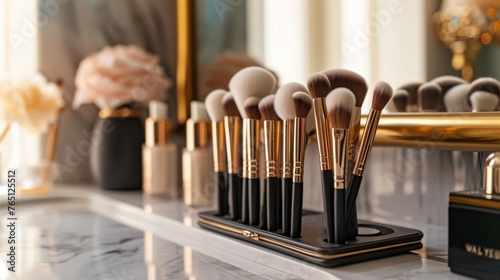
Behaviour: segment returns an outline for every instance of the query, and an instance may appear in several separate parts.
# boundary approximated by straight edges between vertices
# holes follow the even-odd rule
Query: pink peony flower
[[[115,108],[128,103],[138,103],[144,105],[148,104],[152,100],[164,99],[166,91],[171,85],[171,80],[165,77],[164,70],[159,64],[159,57],[145,52],[140,48],[132,45],[128,46],[119,45],[114,47],[106,47],[98,53],[93,54],[82,60],[77,71],[75,81],[77,89],[73,103],[73,106],[76,110],[80,105],[88,103],[93,103],[101,109],[108,108]]]

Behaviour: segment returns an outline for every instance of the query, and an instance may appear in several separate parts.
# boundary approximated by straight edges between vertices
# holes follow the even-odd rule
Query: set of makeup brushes
[[[368,87],[363,77],[349,70],[333,69],[310,75],[306,87],[298,83],[289,83],[277,88],[275,76],[268,70],[258,67],[248,67],[234,75],[229,84],[229,92],[218,90],[211,92],[204,101],[212,122],[212,131],[215,169],[219,195],[218,214],[246,224],[294,238],[300,238],[301,234],[303,192],[308,188],[303,185],[304,171],[304,154],[308,139],[308,120],[314,119],[318,144],[322,184],[326,236],[329,243],[342,244],[357,237],[356,199],[373,142],[381,112],[392,97],[392,89],[386,82],[380,82],[374,87],[373,100],[363,135],[359,144],[361,109]]]

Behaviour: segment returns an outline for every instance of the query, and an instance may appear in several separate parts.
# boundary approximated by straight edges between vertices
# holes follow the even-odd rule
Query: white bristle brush
[[[229,90],[233,93],[234,99],[241,115],[243,118],[247,117],[244,107],[244,103],[248,98],[253,97],[263,98],[265,96],[273,93],[276,85],[276,78],[270,71],[261,67],[251,66],[243,69],[236,73],[231,79],[229,83]]]

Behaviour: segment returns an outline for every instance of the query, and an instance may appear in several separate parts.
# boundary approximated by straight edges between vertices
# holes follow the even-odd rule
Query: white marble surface
[[[10,274],[8,279],[203,279],[420,279],[467,279],[450,272],[446,264],[447,230],[443,227],[393,220],[388,221],[379,217],[367,216],[363,218],[418,228],[425,233],[424,249],[408,254],[336,268],[323,268],[276,252],[200,229],[196,224],[196,214],[199,209],[187,208],[177,201],[169,201],[159,197],[147,197],[138,192],[107,192],[91,187],[73,187],[58,188],[50,194],[42,197],[23,197],[18,204],[19,226],[18,239],[20,243],[18,251],[19,271]],[[0,239],[0,251],[4,252],[6,241]],[[2,226],[0,233],[4,236],[6,228]],[[1,254],[0,259],[5,260],[5,254]]]

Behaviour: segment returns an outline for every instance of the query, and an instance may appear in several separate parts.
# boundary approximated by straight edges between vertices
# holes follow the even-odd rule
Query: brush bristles
[[[219,122],[223,120],[224,116],[224,110],[223,106],[222,101],[224,97],[227,92],[226,91],[221,89],[217,89],[209,93],[205,99],[205,105],[209,116],[212,121]]]
[[[284,120],[293,120],[295,117],[293,98],[292,97],[294,93],[299,91],[306,92],[308,91],[302,84],[294,82],[290,82],[280,87],[276,93],[275,102],[274,101],[275,110],[279,117]]]
[[[434,83],[431,82],[423,84],[419,87],[418,94],[418,103],[420,110],[425,111],[434,111],[438,109],[438,104],[442,96],[442,92],[440,86]]]
[[[310,96],[307,93],[303,92],[295,92],[292,97],[294,102],[294,104],[295,116],[299,118],[307,118],[308,115],[312,107],[312,100]]]
[[[412,82],[403,85],[399,87],[399,89],[403,89],[407,91],[408,93],[408,104],[411,105],[416,105],[418,101],[418,89],[422,83],[418,82]]]
[[[261,114],[259,110],[259,105],[260,99],[257,97],[249,97],[244,103],[244,109],[246,113],[248,119],[259,119],[261,118]]]
[[[329,121],[331,127],[339,129],[349,129],[352,114],[355,104],[355,95],[349,89],[345,88],[338,88],[330,92],[327,97],[325,101],[326,106],[327,110],[327,114]]]
[[[330,82],[331,86],[330,90],[343,87],[348,89],[355,95],[356,101],[355,107],[361,107],[365,99],[368,88],[368,86],[364,78],[360,75],[352,71],[344,69],[330,69],[322,72],[328,77]]]
[[[223,109],[224,109],[226,116],[235,117],[241,117],[237,106],[234,100],[234,98],[231,92],[229,92],[225,94],[222,100]]]
[[[258,107],[263,119],[266,120],[280,120],[274,108],[275,95],[269,95],[260,100]]]
[[[490,92],[484,91],[476,91],[470,95],[469,96],[469,100],[471,104],[472,108],[474,112],[484,112],[495,111],[499,104],[499,96]]]
[[[472,84],[471,82],[471,87],[469,91],[469,95],[477,91],[489,92],[490,93],[500,96],[500,85],[498,81],[496,79],[488,77],[483,77],[485,78],[480,78],[476,79]]]
[[[468,92],[470,88],[470,84],[462,84],[454,87],[449,90],[443,99],[448,112],[469,112],[472,110],[470,105],[468,101]]]
[[[317,73],[313,73],[308,79],[307,83],[307,87],[310,93],[312,98],[325,98],[331,90],[330,91],[331,86],[330,82],[328,78],[325,74],[319,72]]]
[[[408,103],[408,93],[407,91],[403,89],[398,89],[400,90],[397,90],[392,99],[395,107],[398,112],[406,112],[406,108]]]
[[[375,87],[374,92],[372,103],[372,109],[380,111],[384,110],[383,109],[391,99],[393,94],[393,89],[388,83],[381,81],[377,83]]]
[[[447,76],[441,76],[434,79],[429,82],[434,83],[440,86],[441,90],[443,96],[445,96],[448,91],[452,88],[458,85],[467,83],[468,82],[458,77],[446,75]]]

